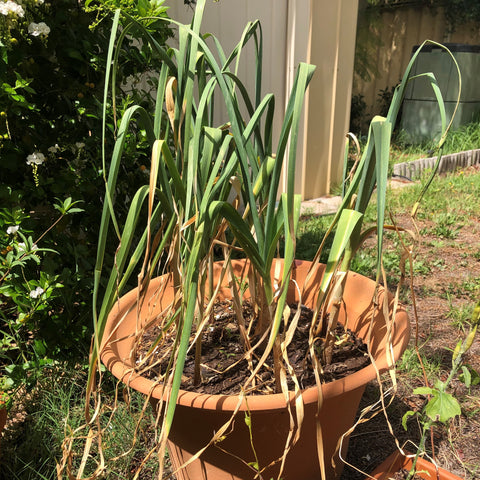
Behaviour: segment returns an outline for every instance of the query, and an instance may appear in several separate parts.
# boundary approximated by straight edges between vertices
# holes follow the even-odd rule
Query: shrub
[[[50,358],[64,358],[85,353],[89,345],[91,318],[91,299],[97,230],[100,214],[101,193],[104,189],[104,167],[101,160],[102,138],[103,82],[112,11],[118,7],[122,8],[124,26],[133,18],[152,14],[166,16],[163,0],[116,0],[79,2],[75,0],[30,0],[10,1],[0,3],[0,156],[2,163],[0,174],[0,200],[4,213],[20,215],[22,232],[41,232],[47,230],[56,216],[53,200],[71,198],[74,202],[81,201],[83,211],[61,220],[53,231],[43,239],[42,261],[40,265],[29,262],[36,257],[24,258],[26,269],[31,265],[45,278],[53,279],[57,286],[48,299],[48,321],[39,322],[35,331],[37,336],[47,339]],[[148,58],[150,63],[157,61],[151,51],[127,39],[116,81],[118,92],[128,92],[127,100],[117,105],[107,104],[105,108],[122,113],[131,101],[140,98],[143,103],[150,101],[148,76],[139,66],[141,59]],[[129,156],[129,145],[142,145],[144,131],[131,131],[126,149],[125,183],[118,185],[117,193],[121,196],[127,184],[134,185],[143,180],[146,160],[141,151]],[[160,31],[160,41],[164,42],[173,33],[166,26],[148,25]],[[10,303],[4,302],[0,307],[6,316]],[[15,288],[4,281],[2,302],[5,298],[5,288]],[[9,245],[14,253],[19,254],[15,244]],[[107,127],[113,132],[116,127],[113,122]]]

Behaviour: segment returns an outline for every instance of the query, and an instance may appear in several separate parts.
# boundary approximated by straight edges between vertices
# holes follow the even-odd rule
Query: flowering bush
[[[14,19],[18,18],[22,18],[24,15],[24,11],[21,5],[18,4],[11,0],[7,0],[0,3],[0,14],[1,14],[7,17],[10,16]]]
[[[35,312],[34,318],[47,313],[42,308],[48,304],[48,321],[40,321],[30,330],[47,345],[49,358],[64,358],[69,355],[78,356],[88,349],[91,330],[91,308],[90,303],[101,197],[104,187],[103,168],[101,160],[102,133],[103,81],[112,13],[118,6],[124,10],[124,22],[130,16],[148,15],[150,11],[166,16],[162,0],[0,0],[0,157],[3,165],[0,171],[0,204],[10,212],[20,211],[29,212],[20,221],[0,224],[5,240],[11,242],[1,249],[12,247],[9,259],[22,257],[23,268],[35,267],[37,271],[37,285],[30,279],[18,292],[27,318],[32,307]],[[83,203],[84,212],[60,220],[53,236],[43,238],[41,252],[28,251],[28,255],[20,254],[18,244],[27,243],[21,236],[28,238],[27,231],[41,232],[48,229],[55,215],[52,199],[68,197]],[[153,57],[152,53],[134,41],[124,43],[128,55],[120,67],[117,88],[129,90],[132,99],[140,98],[147,103],[150,97],[138,88],[134,81],[142,72],[137,68],[139,58]],[[145,175],[141,167],[146,163],[146,157],[132,155],[125,183],[137,184]],[[131,145],[142,144],[145,132],[131,131]],[[164,32],[164,40],[172,34],[167,26],[154,25]],[[118,104],[119,115],[128,106],[128,102]],[[7,283],[18,277],[4,279],[2,288],[7,292]],[[8,235],[5,230],[20,226],[18,231]],[[40,266],[34,262],[39,255],[43,258]],[[2,311],[13,304],[7,302],[1,305]],[[125,85],[125,78],[133,79],[133,84]],[[14,324],[21,325],[16,317]],[[119,184],[119,196],[123,187]]]
[[[45,366],[51,365],[53,361],[51,357],[52,349],[49,348],[48,327],[50,320],[53,299],[59,295],[59,291],[63,286],[58,280],[58,276],[43,268],[42,259],[45,253],[55,253],[48,249],[39,248],[37,244],[45,235],[40,236],[38,241],[33,240],[32,234],[26,226],[29,217],[19,208],[0,210],[0,339],[1,343],[0,360],[4,373],[0,381],[0,391],[3,395],[12,393],[21,386],[31,387],[35,384],[38,375]],[[61,213],[60,217],[52,226],[57,225],[66,214],[82,212],[70,198],[54,205]]]

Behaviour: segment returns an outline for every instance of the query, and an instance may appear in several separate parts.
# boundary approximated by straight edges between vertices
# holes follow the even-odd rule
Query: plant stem
[[[428,433],[435,422],[429,421],[424,424],[419,445],[416,453],[412,463],[412,466],[407,476],[406,480],[411,480],[416,472],[416,467],[418,459],[421,453],[425,450],[425,446]]]

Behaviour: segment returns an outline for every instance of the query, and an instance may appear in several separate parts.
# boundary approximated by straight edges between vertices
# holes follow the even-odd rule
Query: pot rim
[[[410,469],[412,464],[414,454],[407,451],[403,452],[396,450],[385,459],[365,480],[373,479],[386,479],[387,476],[402,468],[406,469]],[[435,465],[431,462],[424,458],[419,457],[417,461],[417,470],[420,475],[422,470],[434,475],[435,475],[436,469]],[[438,472],[441,480],[463,480],[458,476],[449,471],[439,467]],[[430,478],[430,476],[425,476],[425,478]]]
[[[243,396],[243,400],[239,395],[216,395],[180,390],[177,401],[177,405],[213,410],[233,411],[237,409],[241,411],[285,409],[287,404],[284,393],[270,394],[254,394]],[[101,348],[100,355],[102,362],[115,377],[130,387],[152,398],[160,399],[163,395],[162,384],[141,376],[127,363],[127,359],[120,358],[110,346],[114,339],[109,342],[105,342]],[[370,381],[377,377],[377,370],[372,363],[350,375],[321,385],[321,397],[335,397],[358,388],[362,388]],[[405,309],[399,307],[396,313],[392,343],[393,357],[397,361],[408,344],[410,333],[410,326]],[[304,404],[319,402],[319,390],[317,385],[300,391]],[[137,296],[137,289],[133,289],[118,300],[123,304],[136,301]],[[105,330],[105,339],[108,337],[117,316],[116,312],[112,311],[108,318]],[[389,368],[384,353],[376,362],[377,367],[381,374]],[[365,283],[371,287],[375,285],[374,281],[357,273],[349,272],[348,276],[361,278]],[[295,392],[291,391],[288,399],[292,405],[295,401]],[[303,264],[311,264],[307,261],[297,261],[297,266]],[[380,353],[385,351],[381,348]]]

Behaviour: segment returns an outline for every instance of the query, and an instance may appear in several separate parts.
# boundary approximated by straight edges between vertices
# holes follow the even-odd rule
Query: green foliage
[[[330,218],[327,216],[316,216],[305,213],[300,219],[297,236],[296,249],[296,258],[304,260],[313,260],[318,249],[318,245],[320,245],[328,229],[330,222]],[[325,246],[324,252],[321,259],[324,264],[327,259],[327,253],[331,245],[331,239]]]
[[[428,7],[434,15],[440,7],[443,10],[451,32],[471,22],[478,27],[480,23],[480,6],[477,0],[367,0],[368,8],[374,12],[383,9],[392,9],[406,7]]]
[[[475,299],[478,295],[480,291],[480,277],[471,277],[459,283],[451,283],[445,287],[447,298],[450,294],[458,297],[466,297],[471,299]]]
[[[454,31],[463,26],[467,23],[472,22],[477,28],[480,23],[480,6],[477,0],[442,0],[440,3],[444,10],[446,19],[449,23],[451,31]]]
[[[70,432],[77,430],[82,434],[86,433],[84,412],[85,390],[87,375],[86,369],[76,364],[62,367],[58,366],[45,370],[37,389],[22,399],[22,410],[13,409],[12,415],[27,416],[23,421],[13,423],[2,435],[2,461],[0,465],[0,478],[14,480],[57,480],[57,466],[62,460],[62,444]],[[109,466],[108,474],[104,478],[112,478],[125,480],[133,478],[135,470],[153,446],[155,420],[150,406],[145,404],[145,399],[133,391],[131,397],[115,404],[115,383],[107,380],[104,385],[109,396],[109,403],[100,414],[103,418],[110,421],[104,433],[104,443],[105,449],[102,453]],[[156,458],[147,461],[143,473],[149,478],[156,478],[157,465]],[[72,467],[78,467],[82,455],[73,455]],[[72,447],[76,454],[82,446],[74,442]],[[95,463],[95,459],[88,458],[88,467]],[[135,435],[139,436],[139,441],[135,443]],[[116,462],[110,461],[116,457],[120,457]],[[145,406],[146,412],[141,413]]]
[[[465,305],[466,304],[461,304],[457,306],[453,304],[451,295],[446,295],[449,303],[449,310],[447,314],[447,318],[451,319],[452,325],[459,329],[464,330],[466,326],[471,318],[473,310],[473,306],[469,303]]]
[[[69,0],[42,1],[26,0],[20,3],[8,2],[9,8],[15,8],[7,15],[0,14],[0,156],[3,164],[0,173],[0,202],[7,210],[30,212],[22,225],[25,230],[40,232],[47,230],[56,214],[77,213],[61,220],[55,230],[55,236],[47,235],[42,242],[43,251],[41,270],[62,285],[49,300],[52,337],[47,343],[51,357],[83,355],[88,348],[91,332],[91,297],[97,228],[101,211],[101,191],[104,185],[104,167],[101,162],[102,138],[103,83],[110,30],[109,16],[117,2],[88,2],[88,10],[82,3]],[[150,103],[152,86],[143,69],[144,61],[160,62],[151,51],[127,37],[116,79],[118,91],[125,93],[115,107],[116,115],[120,115],[137,98],[144,106]],[[125,174],[117,189],[120,195],[127,186],[139,184],[146,176],[147,153],[140,148],[145,144],[145,131],[129,131],[127,136]],[[161,2],[122,2],[124,27],[129,23],[129,15],[141,16],[153,10],[165,18],[166,14]],[[158,33],[158,41],[163,44],[172,34],[166,22],[154,26]],[[117,127],[113,116],[107,127],[113,133]],[[113,113],[115,98],[105,107]],[[126,212],[119,205],[118,213],[121,218]],[[54,199],[63,199],[60,203],[52,204]]]
[[[122,17],[135,20],[142,20],[147,27],[152,31],[163,31],[166,36],[172,35],[167,25],[158,20],[160,18],[168,18],[166,13],[169,7],[164,5],[165,0],[89,0],[85,0],[85,12],[92,12],[96,14],[96,20],[92,25],[93,29],[103,21],[109,21],[117,10],[120,10]],[[149,20],[144,20],[149,17]]]
[[[416,379],[422,377],[422,372],[425,371],[426,376],[433,382],[440,377],[441,370],[441,360],[440,355],[431,355],[433,354],[426,355],[424,351],[420,350],[419,355],[420,353],[421,363],[415,348],[407,348],[407,349],[398,363],[398,371],[408,373],[407,378]]]
[[[461,414],[461,410],[460,405],[456,399],[449,393],[444,391],[444,386],[442,382],[438,382],[435,388],[423,387],[416,388],[412,393],[419,395],[427,395],[432,397],[428,402],[425,408],[425,414],[431,421],[445,423],[457,416]]]
[[[63,284],[59,282],[59,277],[45,268],[42,260],[46,254],[57,254],[57,252],[37,245],[47,232],[41,235],[35,240],[31,231],[26,228],[28,217],[20,207],[10,209],[0,209],[0,218],[0,359],[4,372],[1,383],[2,393],[13,394],[21,387],[31,388],[35,385],[44,368],[53,365],[55,354],[59,352],[55,348],[57,330],[55,323],[56,313],[54,305]],[[55,206],[60,212],[60,217],[50,226],[49,230],[59,223],[66,214],[83,212],[68,198],[63,202],[58,202]]]
[[[443,148],[443,155],[477,149],[480,144],[480,123],[477,121],[464,125],[453,131],[446,137]],[[432,156],[435,148],[434,143],[429,141],[414,145],[405,140],[403,133],[400,130],[395,137],[392,154],[392,163],[398,163]]]
[[[480,176],[469,174],[465,171],[461,170],[437,177],[435,183],[429,187],[429,194],[425,197],[421,208],[418,212],[418,217],[422,219],[440,219],[444,227],[454,231],[458,228],[455,224],[462,225],[465,221],[465,215],[476,215],[480,207]],[[412,207],[425,183],[430,172],[426,172],[421,178],[421,183],[414,184],[408,188],[400,189],[389,196],[389,205],[393,212],[405,211],[406,206]],[[437,239],[445,244],[446,239]]]
[[[368,277],[375,277],[376,271],[376,264],[374,248],[365,248],[358,252],[352,262],[351,269]],[[400,258],[400,247],[397,242],[385,250],[383,257],[383,265],[388,279],[393,285],[399,282],[400,274],[399,262]]]
[[[176,323],[178,340],[172,370],[173,380],[162,435],[167,436],[172,421],[187,351],[200,312],[204,309],[203,302],[197,303],[204,293],[207,269],[213,260],[216,244],[222,244],[226,269],[234,246],[249,258],[263,308],[259,326],[261,333],[269,333],[268,344],[263,354],[265,358],[271,350],[282,321],[287,289],[281,287],[278,297],[270,273],[281,234],[285,239],[285,270],[280,284],[288,283],[294,252],[294,235],[298,221],[300,198],[293,193],[296,145],[303,98],[314,68],[305,64],[300,64],[287,106],[278,143],[273,145],[272,120],[275,109],[273,94],[261,96],[262,32],[258,21],[248,23],[238,44],[229,56],[217,42],[213,52],[199,33],[205,2],[198,3],[192,26],[179,26],[179,49],[158,48],[156,39],[142,23],[132,23],[132,29],[142,33],[142,43],[160,54],[163,61],[156,78],[157,92],[156,103],[150,109],[136,103],[128,107],[121,120],[112,154],[105,162],[109,167],[105,196],[110,200],[104,204],[99,235],[94,300],[97,340],[101,340],[109,313],[135,273],[148,280],[158,270],[171,273],[178,292],[178,305],[163,321]],[[118,222],[118,208],[124,198],[116,196],[118,181],[124,181],[125,146],[131,130],[143,131],[151,153],[150,174],[139,188],[130,190],[129,212],[124,223]],[[252,95],[237,74],[236,64],[247,41],[256,44],[255,88]],[[114,21],[114,33],[118,33],[118,42],[112,37],[109,54],[113,59],[115,72],[121,57],[124,31],[117,31],[118,13]],[[121,242],[107,271],[104,260],[109,248],[108,235],[114,230]],[[283,166],[288,170],[287,193],[276,203]],[[218,104],[224,105],[228,122],[219,126],[213,116]],[[227,229],[234,238],[232,245],[227,244],[224,233]],[[240,200],[246,208],[242,212],[237,205]],[[96,357],[94,353],[91,365],[95,367]],[[231,193],[235,201],[228,200]],[[148,216],[143,215],[148,206]],[[286,148],[289,140],[290,153]]]
[[[480,385],[480,374],[474,369],[470,365],[466,364],[461,367],[462,372],[459,376],[459,380],[469,389],[473,386]]]
[[[429,233],[438,237],[442,239],[455,239],[458,235],[459,231],[462,227],[461,220],[461,216],[452,213],[447,211],[448,212],[441,212],[431,218],[434,223],[434,226],[430,228],[426,229],[422,229],[421,234]]]

